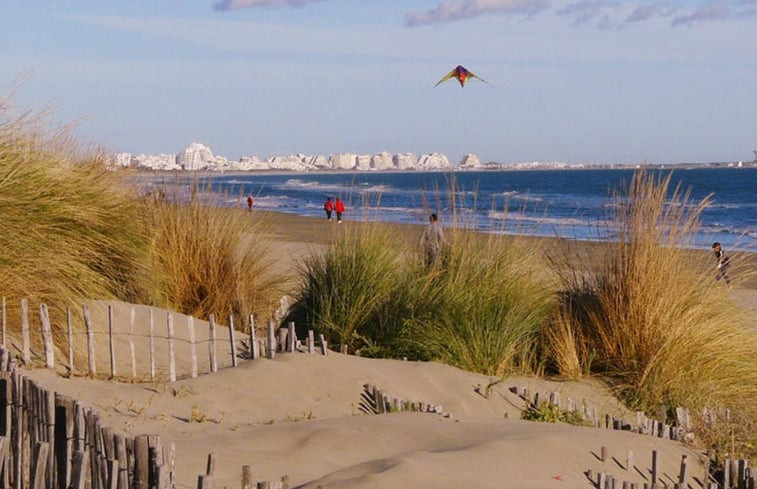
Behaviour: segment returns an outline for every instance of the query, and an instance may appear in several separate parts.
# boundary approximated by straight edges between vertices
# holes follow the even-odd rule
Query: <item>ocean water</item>
[[[429,212],[437,212],[443,225],[451,225],[452,207],[456,207],[465,225],[487,232],[556,236],[581,240],[604,240],[613,238],[613,229],[608,223],[614,207],[611,193],[629,183],[634,170],[594,170],[530,171],[435,172],[375,173],[371,172],[335,173],[221,175],[209,177],[215,189],[229,191],[228,205],[247,205],[238,195],[253,194],[256,208],[310,216],[323,216],[322,206],[327,197],[341,197],[347,205],[346,220],[373,220],[425,224]],[[725,249],[757,251],[757,169],[675,169],[672,178],[673,184],[690,191],[692,200],[699,201],[710,194],[713,203],[703,212],[700,231],[690,246],[708,248],[714,240],[721,242]]]

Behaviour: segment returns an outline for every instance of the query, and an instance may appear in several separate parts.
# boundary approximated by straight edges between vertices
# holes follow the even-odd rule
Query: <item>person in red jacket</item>
[[[335,209],[337,218],[337,222],[340,223],[342,222],[342,215],[345,211],[345,207],[341,199],[337,197],[335,203]]]
[[[323,207],[326,214],[327,220],[331,220],[332,214],[333,209],[334,211],[334,206],[330,196],[328,197]]]
[[[249,195],[247,199],[248,208],[248,212],[249,210],[251,212],[253,205],[253,199],[252,195]]]

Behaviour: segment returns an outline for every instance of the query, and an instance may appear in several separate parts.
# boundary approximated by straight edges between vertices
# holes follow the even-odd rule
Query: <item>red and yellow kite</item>
[[[476,75],[462,66],[458,65],[438,82],[435,87],[444,82],[453,78],[457,79],[457,80],[462,88],[469,79],[477,79],[491,86],[491,85],[482,78]]]

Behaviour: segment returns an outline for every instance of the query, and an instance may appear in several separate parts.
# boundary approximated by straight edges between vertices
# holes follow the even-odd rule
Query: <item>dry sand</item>
[[[242,465],[251,465],[256,480],[272,480],[288,474],[293,488],[327,488],[592,488],[584,472],[590,469],[638,483],[648,482],[652,449],[660,452],[662,480],[671,485],[678,473],[682,454],[694,463],[689,472],[701,482],[700,455],[679,443],[625,432],[519,420],[523,402],[507,388],[520,385],[544,392],[556,390],[605,414],[631,416],[598,382],[555,382],[530,378],[510,378],[494,386],[488,399],[475,391],[491,379],[439,364],[362,358],[331,353],[327,356],[303,353],[279,354],[275,359],[241,360],[238,368],[231,368],[228,328],[218,328],[219,371],[209,375],[207,322],[195,321],[200,377],[188,379],[190,370],[187,317],[174,313],[178,382],[167,383],[167,341],[156,339],[156,368],[160,381],[138,383],[63,377],[39,368],[29,373],[47,387],[96,407],[115,430],[130,434],[160,434],[165,442],[177,445],[177,487],[194,488],[210,451],[217,457],[215,487],[240,487]],[[283,259],[279,265],[291,271],[296,260],[326,244],[331,231],[323,220],[271,214],[272,244]],[[373,383],[391,396],[441,405],[449,417],[428,413],[364,414],[360,408],[363,385]],[[132,305],[115,302],[117,374],[131,377],[129,330]],[[149,307],[134,306],[134,344],[138,378],[149,376]],[[107,339],[107,303],[92,303],[93,318],[97,328],[97,368],[100,373],[109,371]],[[757,296],[753,288],[740,288],[734,294],[757,318]],[[165,336],[167,311],[153,310],[155,335]],[[635,467],[625,471],[626,453],[633,450]],[[611,459],[603,463],[598,458],[602,445],[608,448]],[[79,358],[84,358],[84,336],[77,336]],[[418,229],[406,227],[403,235],[414,236]],[[86,364],[76,366],[81,373]]]

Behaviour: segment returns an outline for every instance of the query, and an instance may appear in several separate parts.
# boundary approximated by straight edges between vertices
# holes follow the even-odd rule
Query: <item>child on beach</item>
[[[326,214],[327,220],[331,220],[333,208],[333,204],[331,200],[331,197],[327,197],[327,199],[325,203],[324,204],[324,210]]]
[[[719,242],[715,242],[712,246],[713,251],[717,260],[717,269],[716,280],[721,280],[721,278],[725,280],[726,284],[730,284],[730,278],[728,274],[728,269],[730,262],[730,258],[726,256]]]

